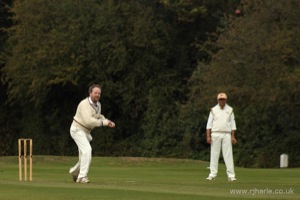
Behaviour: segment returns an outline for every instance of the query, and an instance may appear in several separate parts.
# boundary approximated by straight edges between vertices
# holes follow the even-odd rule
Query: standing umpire
[[[227,95],[224,93],[219,93],[217,97],[218,104],[211,109],[208,120],[206,130],[207,128],[206,136],[208,144],[211,144],[210,170],[210,174],[206,180],[210,181],[215,179],[217,175],[218,171],[218,165],[220,153],[221,149],[222,149],[223,158],[225,162],[227,170],[228,181],[236,181],[234,169],[233,155],[232,150],[232,143],[236,145],[235,132],[236,128],[235,119],[233,111],[233,108],[226,104],[227,99]]]

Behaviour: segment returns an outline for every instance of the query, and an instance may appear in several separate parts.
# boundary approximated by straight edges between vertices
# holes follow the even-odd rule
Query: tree
[[[17,132],[20,127],[17,125],[18,119],[18,115],[17,110],[12,110],[6,103],[7,99],[7,95],[6,93],[7,89],[7,85],[0,82],[0,122],[1,126],[0,128],[1,140],[0,147],[1,151],[0,155],[10,155],[12,151],[16,152],[16,148],[11,148],[14,146],[15,142],[18,137],[13,133]],[[5,66],[5,60],[3,56],[5,51],[6,43],[8,36],[6,29],[12,25],[11,16],[9,12],[9,8],[13,5],[11,0],[4,0],[0,2],[0,78],[2,75],[1,69]]]
[[[186,100],[187,88],[187,81],[197,64],[197,59],[205,59],[207,55],[198,52],[195,43],[204,41],[207,37],[206,33],[215,31],[220,22],[220,15],[227,7],[217,1],[160,1],[132,0],[128,1],[110,0],[105,1],[91,0],[84,1],[74,0],[57,1],[25,0],[16,1],[11,11],[14,15],[14,25],[9,30],[8,48],[6,58],[6,65],[2,70],[4,83],[8,85],[8,94],[11,105],[20,105],[20,132],[33,137],[39,144],[35,143],[36,147],[43,147],[40,153],[55,154],[66,154],[66,152],[73,152],[70,146],[69,127],[78,102],[87,95],[87,86],[94,82],[101,83],[103,90],[103,96],[101,100],[106,116],[114,119],[117,123],[117,128],[113,131],[98,129],[94,131],[94,153],[98,155],[120,155],[177,156],[190,155],[190,150],[182,154],[180,141],[184,137],[187,142],[189,137],[182,134],[183,127],[178,127],[179,104]],[[149,143],[153,144],[150,149],[145,150]]]
[[[88,28],[97,9],[91,5],[93,1],[65,1],[63,2],[34,0],[36,1],[15,1],[12,11],[15,14],[13,18],[15,23],[13,27],[8,30],[10,35],[9,42],[11,51],[7,58],[7,62],[3,70],[5,74],[4,79],[8,85],[8,89],[10,100],[18,100],[23,99],[24,103],[34,102],[37,106],[42,104],[52,86],[59,84],[64,85],[68,83],[76,85],[80,74],[84,67],[85,56],[85,39],[88,34]]]
[[[299,130],[299,104],[295,97],[299,96],[299,79],[294,78],[299,76],[299,41],[299,19],[298,21],[300,1],[246,1],[241,2],[242,8],[242,15],[232,17],[229,28],[219,37],[216,45],[220,50],[214,55],[210,64],[201,63],[191,78],[192,89],[190,99],[190,106],[198,106],[199,117],[205,110],[208,114],[207,105],[213,105],[212,101],[218,92],[223,91],[229,93],[229,103],[235,107],[238,129],[237,137],[240,142],[236,150],[237,164],[244,166],[252,166],[271,167],[278,166],[279,155],[284,152],[289,153],[293,164],[299,163],[299,151],[296,145],[291,146]]]

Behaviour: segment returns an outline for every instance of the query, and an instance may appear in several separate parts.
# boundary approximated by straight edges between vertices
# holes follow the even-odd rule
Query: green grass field
[[[0,199],[7,200],[80,200],[86,199],[90,200],[94,199],[105,200],[197,200],[201,199],[208,200],[241,199],[300,199],[300,168],[276,169],[258,169],[240,168],[236,167],[237,182],[228,182],[225,171],[225,166],[220,163],[219,170],[219,175],[215,181],[209,182],[205,180],[209,172],[208,167],[210,163],[192,160],[172,159],[130,158],[118,158],[94,157],[92,163],[89,174],[90,184],[82,184],[74,183],[68,173],[69,168],[77,161],[77,157],[41,156],[33,156],[33,182],[20,182],[18,179],[18,157],[0,157]]]

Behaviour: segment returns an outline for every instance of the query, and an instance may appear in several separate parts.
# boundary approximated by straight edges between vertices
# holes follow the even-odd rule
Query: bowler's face
[[[96,103],[98,101],[99,101],[101,94],[101,89],[97,87],[94,87],[90,93],[90,97],[93,102]]]

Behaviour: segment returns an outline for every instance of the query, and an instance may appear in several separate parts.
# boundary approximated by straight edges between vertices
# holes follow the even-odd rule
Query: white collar
[[[93,105],[98,106],[98,102],[94,103],[89,96],[88,99],[91,105]]]

